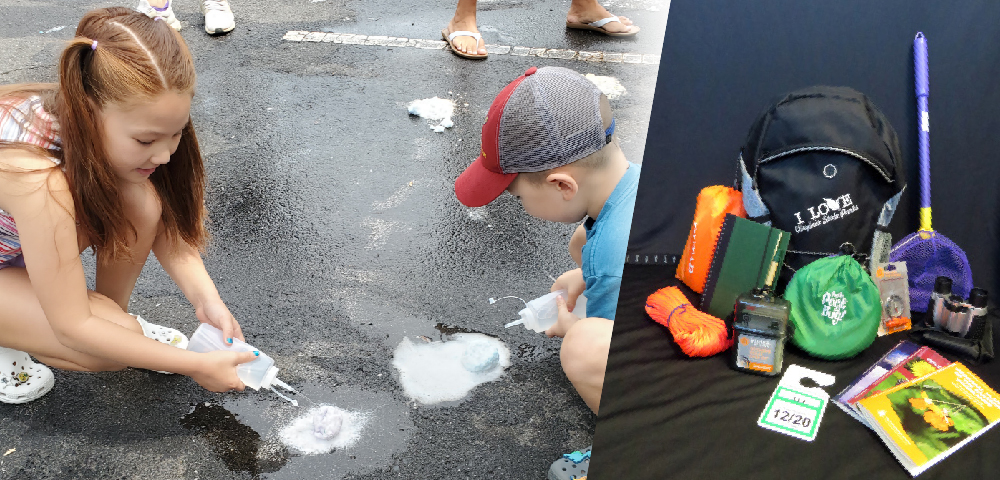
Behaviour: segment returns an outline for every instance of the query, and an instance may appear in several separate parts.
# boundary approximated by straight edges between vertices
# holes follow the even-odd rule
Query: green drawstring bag
[[[813,356],[825,359],[840,359],[852,357],[868,347],[876,337],[881,315],[881,308],[879,292],[865,269],[848,254],[816,260],[797,271],[786,288],[784,298],[792,304],[789,319],[794,326],[792,343]]]

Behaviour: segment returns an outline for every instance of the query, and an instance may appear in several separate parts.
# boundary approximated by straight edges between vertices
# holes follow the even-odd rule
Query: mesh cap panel
[[[600,112],[600,97],[602,93],[594,84],[575,71],[559,67],[544,67],[526,78],[518,87],[507,102],[500,122],[498,139],[499,165],[506,173],[538,172],[565,165],[585,157],[603,148],[607,143]]]

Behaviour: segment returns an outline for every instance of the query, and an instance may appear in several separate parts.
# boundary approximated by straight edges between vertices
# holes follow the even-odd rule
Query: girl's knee
[[[123,327],[138,333],[143,333],[142,328],[135,317],[125,312],[120,305],[110,298],[102,294],[92,291],[88,291],[92,311],[95,315],[113,322]]]
[[[124,195],[130,200],[125,203],[125,213],[140,235],[144,232],[150,231],[154,232],[158,226],[162,215],[162,206],[154,187],[152,185],[140,184],[130,184],[128,190]]]

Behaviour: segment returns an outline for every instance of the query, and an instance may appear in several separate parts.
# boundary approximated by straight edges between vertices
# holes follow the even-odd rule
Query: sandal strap
[[[621,22],[617,16],[612,16],[593,22],[592,22],[587,25],[597,28],[601,28],[608,23],[613,22]]]
[[[451,42],[453,41],[455,37],[462,36],[469,36],[475,38],[477,42],[481,40],[481,34],[476,32],[464,31],[456,31],[448,34],[448,41]]]

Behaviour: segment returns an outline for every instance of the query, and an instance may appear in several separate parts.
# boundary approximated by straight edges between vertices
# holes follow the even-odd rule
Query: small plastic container
[[[555,324],[558,318],[558,307],[556,298],[561,295],[565,299],[569,293],[565,290],[558,290],[525,303],[526,307],[519,312],[520,319],[504,325],[508,328],[512,326],[522,324],[528,329],[538,332],[543,332]],[[580,318],[586,318],[586,296],[580,295],[572,312]]]
[[[263,352],[260,352],[259,357],[254,360],[237,366],[237,374],[246,386],[258,390],[262,388],[270,388],[274,385],[285,387],[283,383],[276,378],[278,368],[274,366],[274,360]],[[190,339],[187,350],[200,353],[205,353],[213,351],[224,350],[240,352],[245,351],[260,351],[253,346],[234,338],[231,346],[224,342],[222,331],[213,326],[202,323],[196,330]]]

